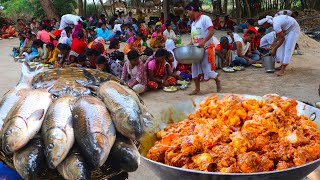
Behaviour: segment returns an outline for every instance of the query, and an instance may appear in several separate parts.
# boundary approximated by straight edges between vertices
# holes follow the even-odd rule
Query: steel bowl
[[[320,159],[308,163],[303,165],[283,170],[266,172],[248,173],[230,173],[208,172],[194,170],[190,170],[171,166],[156,162],[145,157],[148,151],[154,144],[156,138],[154,133],[166,127],[169,123],[183,121],[187,114],[196,110],[205,96],[200,96],[190,100],[182,101],[165,108],[161,113],[160,117],[156,119],[151,130],[150,128],[141,140],[140,152],[142,161],[161,179],[166,180],[204,180],[284,180],[288,179],[293,180],[303,180],[309,173],[308,179],[316,180],[320,179],[320,167],[315,171],[314,171],[320,164]],[[297,110],[299,115],[305,115],[318,124],[318,130],[320,127],[320,110],[314,107],[298,101]],[[242,95],[247,98],[262,99],[260,96]],[[227,94],[219,94],[220,98]]]
[[[175,58],[179,63],[183,64],[187,64],[198,63],[198,62],[202,61],[205,51],[205,49],[204,48],[200,48],[196,46],[192,45],[187,45],[189,46],[182,46],[174,48],[173,51]]]

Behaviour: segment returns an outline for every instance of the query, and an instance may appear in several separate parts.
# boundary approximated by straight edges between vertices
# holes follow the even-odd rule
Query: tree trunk
[[[224,13],[227,14],[228,14],[228,0],[224,0],[224,7],[223,5]]]
[[[169,14],[169,5],[168,0],[163,0],[162,5],[163,5],[162,10],[163,8],[164,18],[164,22],[166,22],[168,18]]]
[[[109,19],[109,16],[107,12],[103,3],[103,0],[99,0],[100,3],[104,11],[107,18]]]
[[[291,8],[291,4],[290,0],[285,0],[285,9],[290,9]]]
[[[219,15],[220,14],[222,14],[222,5],[221,0],[217,0],[218,5],[217,9],[218,8]]]
[[[95,6],[96,13],[98,13],[98,8],[95,2],[95,0],[93,0],[94,8]]]
[[[214,0],[211,0],[212,3],[213,13],[215,13],[215,4]]]
[[[39,0],[40,3],[44,11],[48,17],[49,18],[57,18],[55,19],[60,20],[60,16],[54,6],[51,0]]]
[[[241,18],[241,7],[240,0],[235,0],[236,2],[236,14],[237,18]]]
[[[84,7],[83,0],[78,0],[78,6],[79,14],[80,16],[84,16],[85,15],[84,11]]]
[[[84,11],[84,16],[87,16],[87,0],[84,0],[84,9],[83,7]]]
[[[249,0],[244,0],[245,10],[246,8],[246,14],[248,18],[251,18],[251,12],[250,7],[248,1]]]

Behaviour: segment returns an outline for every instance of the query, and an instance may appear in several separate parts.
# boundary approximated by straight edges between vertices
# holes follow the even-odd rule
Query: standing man
[[[299,37],[300,31],[300,27],[298,23],[295,19],[290,16],[284,15],[280,15],[275,17],[270,16],[266,16],[265,18],[258,20],[258,24],[263,26],[265,28],[271,27],[272,26],[276,34],[276,38],[272,44],[271,46],[272,48],[271,53],[272,57],[276,55],[276,60],[280,62],[281,66],[277,69],[276,75],[280,76],[284,75],[284,72],[290,61],[295,48],[296,43]]]
[[[191,27],[191,44],[198,46],[200,48],[206,48],[205,54],[201,62],[192,64],[192,77],[195,83],[195,90],[189,95],[195,95],[200,94],[200,79],[203,78],[203,80],[208,80],[212,77],[216,82],[217,92],[221,92],[221,83],[218,77],[218,74],[213,70],[215,65],[214,60],[213,48],[214,46],[212,37],[214,33],[214,28],[211,19],[207,16],[202,14],[199,10],[199,6],[191,1],[185,8],[188,17],[193,21]],[[208,56],[208,53],[212,55],[213,56]]]

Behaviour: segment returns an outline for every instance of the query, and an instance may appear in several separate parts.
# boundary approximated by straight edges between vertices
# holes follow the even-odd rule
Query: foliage
[[[18,14],[26,14],[30,17],[34,16],[40,19],[45,14],[38,0],[0,0],[0,4],[5,7],[4,13],[9,16],[13,16],[18,15],[19,17],[22,16]],[[60,15],[71,13],[74,13],[74,11],[77,7],[77,2],[74,0],[53,0],[54,7],[55,7]]]

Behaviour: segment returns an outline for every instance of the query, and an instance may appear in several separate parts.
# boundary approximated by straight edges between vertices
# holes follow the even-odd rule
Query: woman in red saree
[[[176,85],[176,78],[169,76],[166,70],[166,63],[167,51],[164,49],[158,49],[155,54],[155,55],[149,57],[145,64],[147,71],[148,79],[147,84],[148,88],[149,88],[153,90],[164,87]]]

